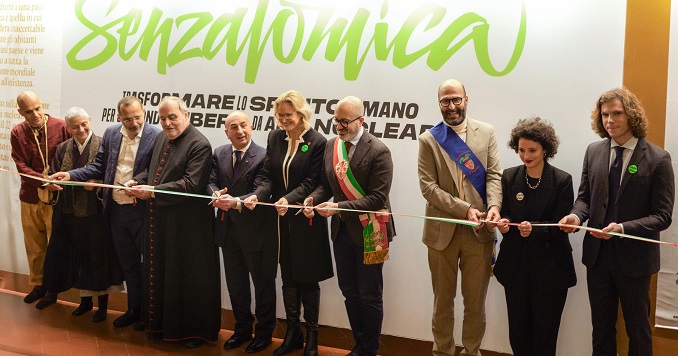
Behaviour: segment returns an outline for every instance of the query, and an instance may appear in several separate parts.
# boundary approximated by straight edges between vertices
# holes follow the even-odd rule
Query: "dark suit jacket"
[[[576,276],[568,234],[555,227],[533,227],[531,235],[527,238],[522,237],[516,226],[511,226],[503,236],[494,270],[494,274],[499,282],[506,287],[510,287],[518,279],[527,277],[518,274],[529,268],[532,284],[538,291],[547,292],[573,287],[576,283]],[[574,198],[572,179],[568,173],[546,163],[539,186],[530,200],[526,198],[518,200],[517,193],[525,193],[529,191],[525,178],[526,168],[522,165],[506,169],[502,176],[502,188],[503,198],[501,216],[517,223],[528,221],[535,223],[556,223],[571,210]],[[527,259],[530,265],[523,265]]]
[[[609,186],[610,138],[589,145],[585,155],[580,186],[577,199],[572,210],[579,218],[582,224],[587,220],[590,227],[603,228],[607,207],[611,204],[617,204],[618,217],[614,221],[623,225],[625,233],[652,239],[659,240],[659,232],[669,227],[671,223],[675,195],[674,174],[669,153],[659,147],[640,138],[628,164],[637,166],[637,172],[632,174],[627,169],[623,174],[617,201],[609,201]],[[635,240],[612,237],[617,258],[624,274],[630,277],[647,276],[660,271],[659,245]],[[582,261],[588,268],[593,267],[597,261],[601,240],[594,237],[587,232],[584,239]]]
[[[305,198],[313,192],[319,183],[321,174],[324,153],[327,139],[315,130],[310,129],[304,134],[289,168],[287,188],[284,183],[282,168],[288,149],[287,135],[285,131],[278,129],[271,131],[268,137],[266,158],[262,175],[261,183],[255,190],[258,200],[275,202],[284,196],[290,204],[301,204]],[[300,282],[316,282],[332,277],[333,273],[327,228],[327,219],[316,214],[311,222],[302,214],[295,215],[298,209],[290,209],[285,216],[279,218],[275,209],[260,206],[255,209],[263,209],[265,216],[265,231],[277,240],[279,235],[289,235],[290,253],[294,279]]]
[[[103,180],[104,184],[114,185],[115,174],[118,161],[122,137],[121,128],[123,124],[116,124],[106,129],[103,138],[102,143],[95,159],[92,163],[82,168],[69,171],[72,181],[85,181],[91,179]],[[162,130],[145,122],[137,152],[132,176],[139,174],[148,168],[156,137]],[[103,188],[103,201],[104,215],[109,211],[112,199],[111,188]],[[139,212],[143,213],[144,202],[138,199]]]
[[[243,199],[251,194],[262,178],[256,179],[263,166],[266,150],[252,141],[245,153],[237,170],[234,175],[233,168],[233,148],[231,144],[224,145],[215,149],[213,157],[212,169],[206,194],[211,195],[213,191],[217,191],[228,187],[227,194]],[[241,211],[230,209],[228,211],[218,210],[215,225],[215,242],[223,248],[227,237],[236,238],[242,249],[246,251],[257,251],[262,249],[264,240],[260,231],[263,221],[263,209],[248,210],[243,204]],[[226,233],[230,230],[239,230],[236,236]],[[235,229],[240,227],[244,229]]]
[[[347,199],[340,187],[335,174],[333,159],[334,145],[337,138],[331,139],[327,144],[325,150],[324,167],[322,171],[321,183],[311,195],[315,206],[334,197],[334,202],[338,203],[339,208],[373,211],[377,211],[386,207],[390,212],[389,194],[393,176],[393,164],[390,151],[387,146],[364,129],[363,133],[350,160],[349,165],[356,180],[365,193],[363,198],[351,201]],[[359,218],[360,213],[348,212],[341,212],[332,217],[332,239],[335,239],[339,230],[339,221],[345,222],[349,233],[356,244],[363,245],[363,227]],[[395,232],[392,215],[387,224],[387,235],[390,242],[394,236]]]

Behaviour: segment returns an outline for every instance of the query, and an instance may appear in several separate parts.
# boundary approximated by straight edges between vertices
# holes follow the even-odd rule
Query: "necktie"
[[[348,141],[344,141],[345,143],[346,153],[348,158],[350,159],[350,150],[353,145],[352,143]]]
[[[236,158],[234,164],[233,169],[234,173],[238,168],[240,164],[242,156],[242,151],[236,150],[235,152],[234,150],[235,158]]]
[[[614,147],[616,154],[616,156],[610,168],[609,177],[609,198],[611,202],[615,202],[619,190],[622,173],[623,159],[623,153],[625,148],[620,146]]]

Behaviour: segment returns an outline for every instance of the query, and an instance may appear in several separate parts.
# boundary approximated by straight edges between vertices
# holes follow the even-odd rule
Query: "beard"
[[[460,108],[455,106],[453,109],[440,110],[443,116],[443,119],[448,125],[455,126],[459,125],[465,121],[467,109],[466,107]]]

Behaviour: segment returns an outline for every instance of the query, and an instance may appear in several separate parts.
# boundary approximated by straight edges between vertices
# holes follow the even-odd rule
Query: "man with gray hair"
[[[104,133],[101,145],[94,161],[83,168],[53,174],[51,178],[57,180],[85,181],[90,179],[103,180],[104,184],[112,185],[130,180],[135,174],[139,174],[148,168],[155,141],[161,130],[153,125],[144,123],[145,111],[140,101],[135,96],[126,96],[119,100],[117,107],[118,111],[117,117],[119,124],[108,127]],[[113,239],[119,262],[123,269],[127,290],[128,310],[113,322],[114,327],[123,327],[136,323],[135,329],[143,330],[143,324],[138,322],[141,316],[142,284],[143,219],[146,206],[145,201],[137,201],[120,190],[103,188],[103,219]]]
[[[48,305],[56,302],[56,293],[65,291],[73,287],[80,290],[81,304],[72,312],[72,316],[80,316],[93,309],[92,296],[98,296],[98,309],[92,317],[92,322],[101,322],[107,318],[108,294],[122,290],[123,274],[113,248],[113,242],[103,226],[101,212],[101,203],[96,190],[91,186],[62,186],[53,184],[48,186],[50,190],[59,192],[55,198],[57,202],[54,209],[52,235],[46,254],[44,283],[48,293],[38,304]],[[57,148],[51,167],[51,172],[60,172],[82,167],[94,161],[101,145],[101,137],[94,135],[90,127],[90,117],[83,108],[73,107],[65,113],[65,121],[72,138],[60,144]]]
[[[361,99],[349,95],[337,103],[333,120],[339,137],[327,141],[320,185],[303,201],[309,208],[304,209],[304,214],[310,218],[314,215],[313,204],[318,203],[314,208],[323,217],[332,217],[331,228],[338,282],[345,300],[345,304],[355,343],[350,355],[377,355],[383,318],[383,283],[382,270],[384,261],[388,259],[389,243],[395,235],[395,228],[390,215],[389,194],[393,176],[393,165],[390,151],[386,145],[364,129],[364,106]],[[336,208],[374,212],[366,214],[349,211],[340,211]]]
[[[145,249],[148,253],[144,268],[144,292],[142,318],[146,323],[149,338],[161,338],[168,341],[182,340],[187,348],[196,348],[208,342],[217,341],[220,325],[220,274],[218,248],[214,243],[213,234],[214,211],[203,199],[189,196],[189,194],[205,194],[212,164],[212,149],[206,137],[190,124],[187,106],[179,97],[164,97],[158,108],[159,119],[164,132],[156,140],[149,168],[125,184],[140,188],[126,191],[132,196],[148,201],[145,225]],[[152,190],[170,191],[177,194],[156,193]]]
[[[70,137],[64,121],[43,113],[41,102],[37,94],[31,91],[23,91],[17,97],[18,113],[26,120],[11,129],[11,137],[12,157],[19,173],[42,178],[47,177],[51,160],[58,145]],[[33,290],[24,298],[24,302],[32,303],[46,295],[46,290],[43,286],[43,271],[45,255],[49,239],[51,235],[52,215],[52,206],[50,200],[50,192],[42,186],[42,182],[22,176],[19,195],[21,210],[21,219],[29,270],[29,285],[33,285]]]

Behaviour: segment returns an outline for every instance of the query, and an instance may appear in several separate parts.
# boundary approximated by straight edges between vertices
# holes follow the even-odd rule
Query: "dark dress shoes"
[[[56,303],[57,299],[57,293],[47,292],[38,302],[35,307],[37,308],[35,309],[41,310],[46,308]]]
[[[101,322],[107,319],[107,309],[101,308],[99,308],[94,314],[92,318],[92,322]]]
[[[362,356],[363,354],[360,346],[359,345],[355,345],[349,354],[346,355],[349,356]]]
[[[197,348],[207,343],[207,341],[199,338],[191,338],[184,342],[184,345],[186,348],[193,349]]]
[[[271,338],[264,338],[260,339],[256,338],[250,342],[245,351],[247,353],[257,353],[267,348],[272,342]]]
[[[26,303],[32,303],[42,298],[46,295],[46,289],[41,285],[37,285],[39,286],[34,286],[34,287],[30,293],[25,296],[24,301]]]
[[[243,343],[252,339],[252,335],[250,334],[234,334],[224,343],[223,348],[226,349],[234,349],[240,347]]]
[[[127,310],[124,314],[114,320],[113,325],[116,327],[123,327],[131,325],[139,321],[140,317],[140,312],[136,309],[132,308]]]
[[[91,300],[91,299],[88,301],[84,301],[70,314],[73,316],[80,316],[93,309],[93,304]]]
[[[134,330],[137,331],[144,331],[145,329],[145,323],[141,321],[138,321],[134,323]]]

